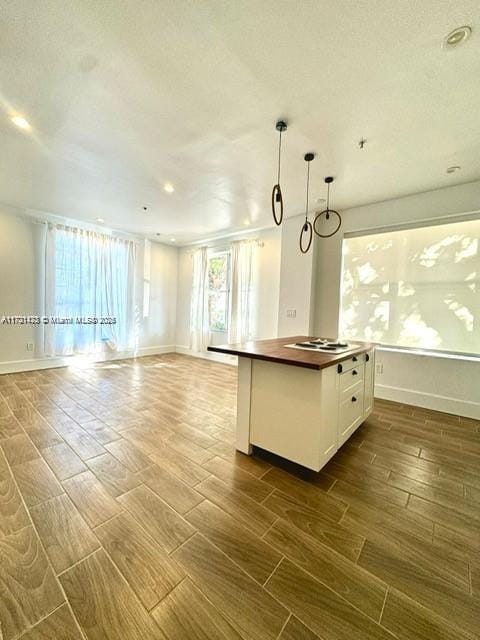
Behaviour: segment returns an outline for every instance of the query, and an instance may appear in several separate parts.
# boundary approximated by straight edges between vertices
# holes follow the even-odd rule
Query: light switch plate
[[[296,318],[296,309],[287,309],[286,312],[286,316],[289,318]]]

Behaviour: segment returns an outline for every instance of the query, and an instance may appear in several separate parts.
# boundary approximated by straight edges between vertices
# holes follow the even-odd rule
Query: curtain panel
[[[52,356],[114,352],[134,349],[136,345],[135,274],[136,247],[134,242],[87,230],[60,225],[49,224],[47,230],[45,309],[50,321],[45,327],[44,354]]]
[[[251,340],[254,333],[254,320],[253,316],[254,306],[254,298],[253,266],[257,242],[253,241],[240,241],[231,243],[231,280],[230,303],[230,316],[228,336],[229,343],[238,343]]]
[[[210,340],[208,298],[208,254],[207,247],[202,247],[193,253],[193,271],[191,301],[190,330],[190,347],[192,350],[202,352],[206,350]]]

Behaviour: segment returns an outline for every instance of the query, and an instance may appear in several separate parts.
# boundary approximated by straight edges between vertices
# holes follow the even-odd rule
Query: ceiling
[[[343,208],[480,179],[480,3],[476,0],[298,0],[124,0],[3,0],[0,17],[0,202],[93,222],[102,217],[108,227],[185,242],[271,224],[270,193],[276,177],[277,135],[274,124],[281,115],[290,123],[283,142],[282,184],[288,217],[304,211],[305,189],[304,152],[314,151],[317,155],[311,167],[311,203],[318,209],[317,199],[325,197],[324,175],[336,176],[331,204]],[[455,49],[445,49],[443,39],[453,28],[471,24],[473,37]],[[30,132],[16,128],[9,118],[20,114],[33,125]],[[461,172],[446,174],[449,165],[461,165]],[[162,187],[170,181],[176,190],[169,194]],[[361,137],[368,141],[362,151],[357,145]]]

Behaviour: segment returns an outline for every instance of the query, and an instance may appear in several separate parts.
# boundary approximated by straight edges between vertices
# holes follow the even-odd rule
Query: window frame
[[[216,249],[209,251],[207,258],[207,280],[209,280],[210,266],[210,262],[212,259],[225,256],[227,261],[226,270],[226,288],[219,290],[210,289],[209,285],[207,288],[207,299],[209,300],[211,294],[225,293],[225,329],[212,328],[210,324],[210,314],[208,314],[208,330],[212,333],[228,333],[230,318],[230,305],[231,283],[231,253],[229,249]],[[208,313],[210,309],[208,304]]]

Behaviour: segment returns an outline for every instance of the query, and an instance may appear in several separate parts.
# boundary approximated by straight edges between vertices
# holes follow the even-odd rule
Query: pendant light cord
[[[278,159],[278,169],[277,184],[280,184],[280,180],[281,160],[281,152],[282,134],[282,130],[280,130],[279,133],[279,140]]]
[[[309,182],[310,166],[310,162],[307,162],[307,181],[306,198],[306,202],[305,221],[309,220],[308,219],[308,215],[309,197]]]
[[[278,155],[278,162],[277,183],[273,186],[271,198],[271,205],[274,222],[278,227],[282,223],[284,211],[284,206],[282,192],[280,185],[282,140],[282,133],[287,130],[287,123],[282,120],[278,120],[275,126],[276,130],[279,132]]]
[[[327,186],[327,211],[329,211],[329,195],[330,187],[330,183],[328,183]]]

